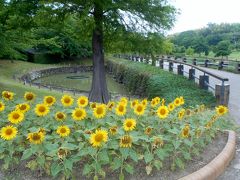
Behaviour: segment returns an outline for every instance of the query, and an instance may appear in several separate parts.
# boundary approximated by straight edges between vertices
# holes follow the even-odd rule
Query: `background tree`
[[[214,51],[216,53],[215,56],[217,57],[222,56],[222,59],[224,55],[225,56],[227,57],[231,52],[230,48],[230,44],[229,41],[222,41],[218,43]]]

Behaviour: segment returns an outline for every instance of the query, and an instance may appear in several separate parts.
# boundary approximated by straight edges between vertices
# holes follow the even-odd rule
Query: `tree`
[[[230,46],[230,42],[228,41],[222,41],[218,43],[214,51],[216,53],[215,56],[216,57],[223,56],[221,57],[226,56],[227,56],[231,53]]]
[[[176,9],[163,0],[154,1],[150,0],[119,0],[115,1],[111,0],[70,0],[66,1],[60,0],[57,1],[53,0],[49,0],[47,5],[53,9],[56,10],[72,13],[78,13],[81,18],[86,18],[89,23],[89,21],[92,22],[92,28],[87,30],[92,32],[92,39],[93,61],[93,72],[92,87],[89,96],[90,101],[93,101],[107,103],[109,100],[105,75],[104,58],[103,42],[104,36],[104,31],[113,30],[124,27],[125,31],[132,31],[134,32],[139,31],[143,32],[154,31],[159,31],[159,29],[169,29],[172,25],[175,18]],[[93,17],[91,18],[87,18],[85,17]]]
[[[187,49],[186,50],[185,54],[186,52],[186,55],[192,56],[194,53],[194,49],[190,47]]]

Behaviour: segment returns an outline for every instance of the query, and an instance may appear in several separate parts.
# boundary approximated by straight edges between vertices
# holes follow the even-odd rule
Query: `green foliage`
[[[168,102],[172,101],[176,96],[184,96],[187,101],[187,106],[195,105],[200,104],[205,104],[209,106],[214,106],[215,102],[215,99],[211,93],[207,91],[198,88],[198,86],[193,82],[189,81],[186,77],[178,76],[174,74],[164,71],[156,67],[140,63],[128,61],[126,60],[109,57],[107,61],[108,70],[113,73],[117,81],[124,84],[132,94],[143,96],[151,98],[156,96],[165,97]]]
[[[230,44],[229,41],[220,41],[217,45],[214,51],[216,53],[215,55],[216,57],[223,56],[228,56],[231,52],[230,48]]]

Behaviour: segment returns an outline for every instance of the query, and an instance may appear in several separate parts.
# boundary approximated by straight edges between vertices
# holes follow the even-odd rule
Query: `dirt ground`
[[[199,169],[210,162],[211,160],[219,154],[224,147],[227,141],[227,134],[220,134],[214,139],[212,143],[208,144],[206,148],[202,152],[200,156],[194,158],[190,161],[186,163],[186,166],[184,170],[178,170],[174,171],[174,172],[170,170],[169,163],[165,162],[161,171],[154,170],[151,175],[147,175],[145,170],[145,166],[143,164],[139,164],[135,169],[134,175],[128,176],[124,178],[127,180],[147,180],[145,179],[152,180],[174,180],[184,176],[193,172]],[[24,164],[21,164],[17,166],[6,172],[0,174],[0,180],[50,180],[51,178],[37,171],[32,172],[32,171],[24,167]],[[77,167],[75,171],[76,180],[84,180],[88,178],[81,176],[82,167]],[[111,180],[117,180],[119,173],[118,172],[114,173],[107,173],[106,179]],[[222,180],[226,179],[226,177],[221,177]],[[234,180],[236,179],[231,179]]]

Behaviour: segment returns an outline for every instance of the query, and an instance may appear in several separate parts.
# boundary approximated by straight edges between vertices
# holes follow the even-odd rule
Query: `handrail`
[[[214,77],[214,78],[218,79],[222,81],[229,81],[229,79],[224,77],[222,77],[218,75],[212,73],[199,67],[188,63],[182,62],[176,60],[166,59],[162,59],[164,60],[174,62],[180,64],[186,65],[194,68],[204,73]]]

